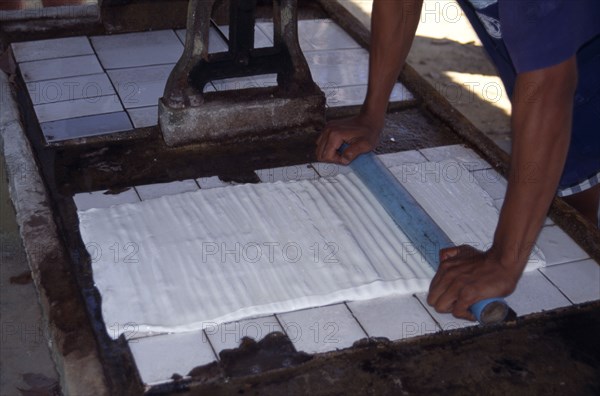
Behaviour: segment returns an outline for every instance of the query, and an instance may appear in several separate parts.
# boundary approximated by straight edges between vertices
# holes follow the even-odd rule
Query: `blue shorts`
[[[579,51],[577,56],[579,81],[577,90],[575,95],[573,117],[571,142],[565,167],[559,185],[559,196],[566,196],[586,190],[600,182],[600,36],[598,36]]]

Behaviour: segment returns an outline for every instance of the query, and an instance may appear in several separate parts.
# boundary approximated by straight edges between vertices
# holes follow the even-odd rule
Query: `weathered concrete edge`
[[[23,128],[13,89],[6,74],[0,70],[0,141],[9,181],[9,194],[15,210],[21,238],[36,287],[51,346],[51,354],[60,376],[61,387],[65,395],[81,396],[86,395],[110,395],[99,357],[97,348],[78,349],[81,340],[95,339],[90,326],[66,326],[58,321],[54,314],[57,303],[65,308],[84,307],[83,301],[77,290],[65,291],[75,288],[76,283],[66,264],[69,261],[59,237],[49,202],[48,195]],[[73,295],[78,296],[81,300],[79,304],[74,301],[56,301],[46,286],[50,282],[55,287],[59,287],[57,280],[61,283],[61,295],[71,299]],[[45,279],[52,275],[52,280]]]

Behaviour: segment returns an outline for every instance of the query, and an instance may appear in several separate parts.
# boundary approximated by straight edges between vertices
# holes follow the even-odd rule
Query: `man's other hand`
[[[350,118],[330,121],[326,126],[317,140],[316,156],[318,161],[347,165],[359,155],[371,151],[377,146],[381,129],[380,122],[375,122],[363,115]],[[338,150],[343,143],[349,144],[341,155]]]

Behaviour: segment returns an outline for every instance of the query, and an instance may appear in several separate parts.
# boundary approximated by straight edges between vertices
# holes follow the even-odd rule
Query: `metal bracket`
[[[254,37],[256,0],[230,0],[230,22],[229,51],[209,55],[208,49],[210,20],[215,0],[191,0],[189,4],[186,43],[184,53],[169,77],[164,94],[159,103],[159,120],[164,140],[168,146],[245,136],[254,136],[276,133],[285,129],[310,127],[314,129],[322,127],[325,121],[325,96],[313,81],[306,61],[299,46],[297,28],[297,0],[273,0],[274,46],[266,48],[254,48]],[[204,87],[211,81],[228,78],[259,75],[277,74],[277,87],[252,88],[240,90],[204,93]]]

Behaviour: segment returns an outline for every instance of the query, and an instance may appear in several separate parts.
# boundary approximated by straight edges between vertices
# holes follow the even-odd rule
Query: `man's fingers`
[[[448,313],[456,310],[456,305],[459,304],[463,294],[463,290],[466,288],[470,288],[469,281],[469,276],[466,274],[460,274],[454,278],[436,300],[433,305],[436,311]]]
[[[346,165],[353,161],[359,155],[370,151],[371,147],[367,141],[363,139],[354,142],[350,144],[342,154],[342,164]]]
[[[459,247],[449,247],[451,248],[447,248],[440,250],[439,254],[440,256],[440,262],[442,262],[449,259],[454,257],[458,254],[460,250]]]
[[[339,134],[330,133],[327,140],[324,145],[321,161],[339,163],[341,162],[341,158],[338,152],[339,147],[344,143],[343,137]]]
[[[454,316],[473,321],[476,319],[469,310],[470,306],[477,302],[478,298],[478,294],[472,285],[466,285],[462,287],[459,293],[458,298],[453,308],[452,313]]]
[[[461,277],[470,273],[472,268],[463,261],[461,257],[454,257],[442,263],[433,279],[431,280],[427,302],[433,306],[438,302],[442,295],[455,281],[456,277]]]

